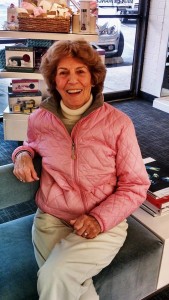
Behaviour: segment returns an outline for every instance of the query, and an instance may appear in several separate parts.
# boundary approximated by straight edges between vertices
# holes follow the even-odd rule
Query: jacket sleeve
[[[35,119],[33,115],[33,114],[29,116],[28,123],[27,138],[28,139],[24,141],[22,146],[17,147],[13,152],[12,155],[12,161],[15,162],[15,159],[17,155],[20,152],[26,151],[29,152],[29,153],[32,158],[33,159],[35,155],[36,150],[34,146],[35,146],[34,140],[35,140],[34,120]]]
[[[142,157],[139,145],[136,136],[134,127],[132,121],[128,118],[127,124],[123,125],[119,135],[117,136],[116,149],[116,163],[117,183],[115,192],[111,195],[106,198],[101,204],[93,209],[89,214],[96,218],[100,225],[103,232],[108,230],[119,224],[121,222],[131,214],[143,203],[146,198],[146,194],[149,187],[150,183],[148,176]]]

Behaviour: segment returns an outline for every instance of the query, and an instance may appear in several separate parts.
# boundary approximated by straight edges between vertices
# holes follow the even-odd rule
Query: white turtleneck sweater
[[[77,109],[71,109],[64,105],[63,101],[62,100],[60,101],[61,111],[61,116],[60,114],[61,119],[66,127],[69,133],[71,133],[72,130],[77,121],[81,118],[82,114],[89,108],[92,103],[93,98],[92,95],[91,96],[88,102],[86,103],[81,107]]]

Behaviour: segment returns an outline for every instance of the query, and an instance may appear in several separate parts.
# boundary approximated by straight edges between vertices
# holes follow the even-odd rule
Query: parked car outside
[[[97,46],[105,50],[105,57],[108,58],[115,57],[119,57],[122,55],[124,48],[124,38],[123,34],[121,30],[121,24],[120,19],[116,18],[111,18],[111,15],[116,13],[113,9],[109,8],[103,8],[99,7],[98,18],[97,24],[98,28],[98,39]],[[103,15],[110,16],[110,18],[99,18],[99,15]]]

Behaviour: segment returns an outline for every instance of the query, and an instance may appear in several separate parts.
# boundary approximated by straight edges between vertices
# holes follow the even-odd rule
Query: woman
[[[129,117],[104,101],[102,93],[106,70],[97,52],[84,40],[54,42],[43,57],[41,64],[41,71],[47,84],[51,96],[43,102],[38,110],[29,116],[28,137],[24,144],[16,149],[13,154],[15,177],[24,182],[30,182],[39,179],[32,163],[33,157],[38,153],[42,158],[42,171],[39,189],[36,196],[36,201],[38,208],[35,217],[32,232],[35,255],[39,266],[38,279],[38,291],[40,300],[53,299],[65,300],[82,299],[92,300],[99,299],[92,282],[92,277],[98,273],[111,262],[124,243],[127,233],[127,223],[126,218],[144,201],[149,184],[148,176],[144,166],[135,133],[134,127]]]

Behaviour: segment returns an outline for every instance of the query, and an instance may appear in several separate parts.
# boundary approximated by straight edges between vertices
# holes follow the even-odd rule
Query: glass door
[[[149,0],[122,0],[124,1],[116,0],[98,0],[99,11],[98,16],[98,25],[99,35],[98,46],[105,50],[105,62],[107,69],[107,73],[104,87],[105,101],[121,99],[125,98],[134,97],[137,93],[140,86],[141,74],[143,59],[147,25],[149,9]]]

